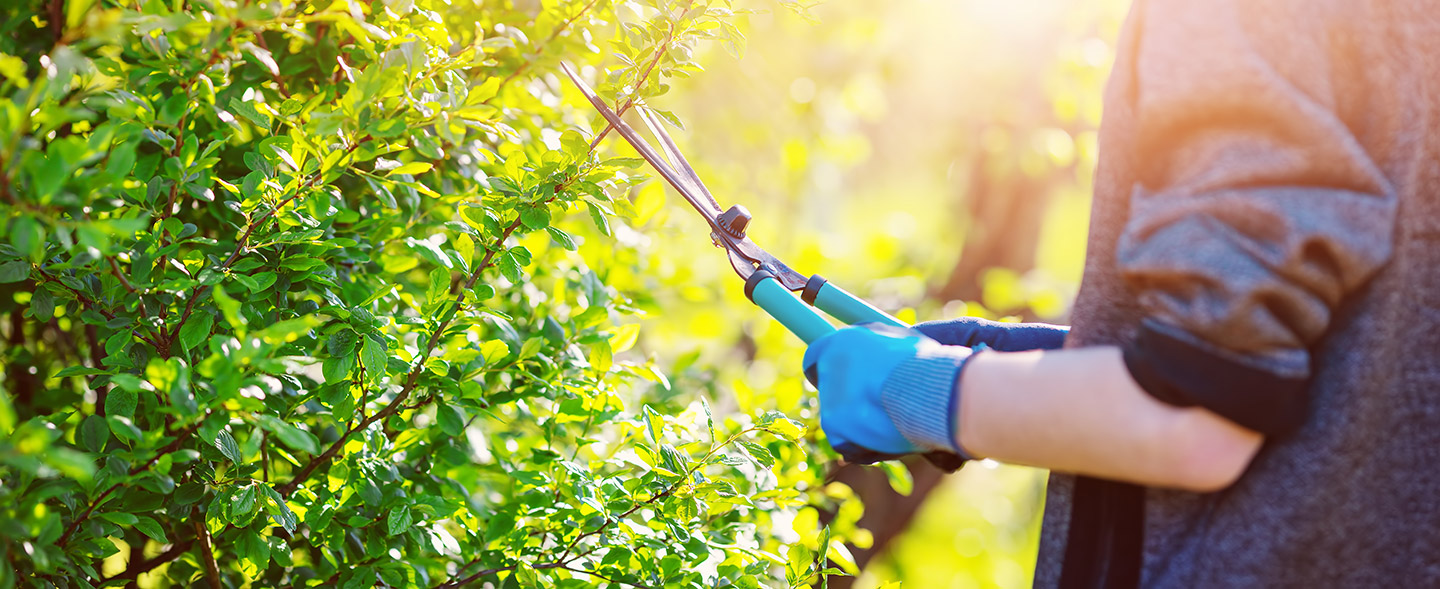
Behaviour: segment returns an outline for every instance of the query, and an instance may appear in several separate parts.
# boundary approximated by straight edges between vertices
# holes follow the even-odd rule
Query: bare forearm
[[[1240,475],[1261,444],[1261,436],[1200,408],[1179,408],[1164,404],[1145,393],[1129,376],[1117,347],[1101,347],[1059,351],[979,354],[970,360],[962,375],[958,428],[960,445],[974,455],[1006,462],[1149,485],[1207,491],[1226,487]]]

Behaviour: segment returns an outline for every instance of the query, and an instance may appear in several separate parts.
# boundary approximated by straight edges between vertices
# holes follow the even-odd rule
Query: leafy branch
[[[115,319],[116,315],[85,294],[45,271],[43,267],[35,265],[34,269],[38,272],[43,280],[59,285],[71,293],[83,306],[96,311],[109,320]],[[159,349],[160,336],[152,331],[149,336],[137,333],[136,336]]]
[[[723,442],[714,445],[699,459],[686,469],[675,482],[659,493],[642,502],[638,502],[617,516],[611,517],[607,516],[602,524],[595,529],[581,533],[568,543],[558,558],[555,560],[531,566],[536,570],[563,569],[592,575],[613,583],[619,583],[637,587],[647,587],[644,585],[605,578],[593,571],[573,568],[570,565],[592,553],[594,550],[574,555],[575,550],[584,539],[603,534],[612,524],[626,519],[641,510],[671,496],[689,483],[700,469],[709,464],[712,457],[721,450],[738,441],[747,434],[765,430],[760,427],[750,427],[732,435]],[[517,569],[521,563],[516,563],[508,566],[485,569],[462,578],[450,580],[438,585],[433,589],[452,589],[466,585],[482,578]],[[478,558],[468,562],[458,570],[461,571],[478,562]]]
[[[301,185],[296,188],[295,192],[282,200],[250,223],[236,242],[235,248],[220,266],[221,270],[227,270],[235,264],[246,247],[249,238],[257,229],[287,205],[303,194],[319,180],[328,170],[322,166]],[[195,304],[210,286],[198,285],[190,294],[185,309],[171,331],[164,338],[164,348],[157,346],[162,356],[169,357],[170,347],[193,312]],[[368,135],[352,143],[337,162],[336,167],[343,166],[345,158],[349,157],[363,144],[371,139]]]
[[[128,476],[134,476],[150,468],[164,456],[179,450],[189,436],[195,432],[204,422],[203,418],[195,423],[175,433],[176,438],[161,448],[157,449],[156,454],[143,464],[131,468],[128,472]],[[57,545],[63,548],[82,523],[88,519],[99,505],[116,490],[128,484],[125,480],[113,484],[96,497],[65,529],[57,541]]]

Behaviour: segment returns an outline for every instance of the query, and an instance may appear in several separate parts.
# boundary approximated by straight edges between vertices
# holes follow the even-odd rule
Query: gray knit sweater
[[[1227,490],[1208,494],[1146,489],[1055,474],[1050,481],[1036,585],[1042,587],[1133,585],[1124,568],[1133,563],[1145,587],[1440,587],[1440,3],[1416,0],[1137,0],[1124,29],[1107,91],[1087,266],[1067,346],[1125,346],[1132,371],[1149,372],[1146,390],[1167,389],[1177,403],[1207,406],[1267,434],[1266,443],[1243,477]]]

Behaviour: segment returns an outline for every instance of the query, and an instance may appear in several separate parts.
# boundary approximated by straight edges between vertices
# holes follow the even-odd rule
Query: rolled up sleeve
[[[1137,336],[1125,349],[1125,361],[1136,381],[1150,394],[1169,404],[1206,407],[1240,425],[1270,436],[1296,430],[1306,419],[1306,391],[1312,371],[1309,349],[1326,333],[1334,313],[1347,294],[1364,285],[1390,259],[1396,206],[1395,192],[1335,108],[1336,85],[1360,82],[1337,78],[1328,56],[1338,22],[1325,3],[1156,0],[1145,3],[1135,56],[1113,74],[1133,76],[1125,107],[1132,109],[1137,180],[1130,195],[1130,216],[1116,250],[1120,273],[1146,314]]]

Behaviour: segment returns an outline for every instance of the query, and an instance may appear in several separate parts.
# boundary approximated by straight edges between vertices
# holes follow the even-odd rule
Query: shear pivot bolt
[[[744,239],[748,225],[752,218],[751,213],[744,207],[740,205],[733,205],[728,209],[717,217],[717,222],[724,231],[731,236],[738,239]]]

